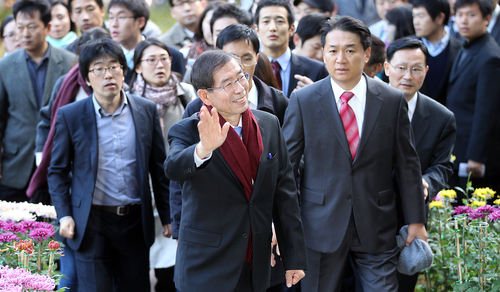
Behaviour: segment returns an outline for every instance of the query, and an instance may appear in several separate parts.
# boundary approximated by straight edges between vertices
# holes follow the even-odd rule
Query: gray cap
[[[398,247],[401,250],[398,262],[397,268],[400,273],[408,275],[413,275],[421,271],[421,270],[429,268],[432,264],[434,255],[428,243],[420,238],[415,238],[410,246],[406,246],[406,241],[408,234],[408,225],[404,225],[400,230],[399,233],[396,237]]]
[[[331,12],[334,10],[335,4],[335,0],[294,0],[294,4],[296,7],[299,3],[303,2],[306,3],[312,7],[321,9],[322,10],[325,12]]]

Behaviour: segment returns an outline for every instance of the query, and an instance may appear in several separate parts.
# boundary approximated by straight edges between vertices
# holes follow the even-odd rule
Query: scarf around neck
[[[224,158],[241,183],[243,187],[247,200],[250,201],[253,189],[253,184],[256,178],[259,164],[263,153],[263,144],[260,130],[256,120],[250,108],[248,108],[242,115],[242,126],[241,139],[232,126],[229,131],[226,140],[219,148]],[[252,235],[250,230],[249,240],[245,260],[247,262],[252,263]],[[219,119],[221,127],[227,122],[219,113]],[[212,107],[207,106],[210,112]]]

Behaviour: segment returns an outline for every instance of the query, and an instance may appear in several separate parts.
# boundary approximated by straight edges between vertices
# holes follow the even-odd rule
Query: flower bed
[[[500,208],[500,199],[494,201],[492,206],[486,203],[492,200],[496,192],[488,188],[483,188],[474,190],[469,182],[465,191],[457,188],[465,194],[464,206],[453,207],[451,202],[455,202],[456,194],[454,190],[441,191],[429,205],[430,210],[428,221],[428,241],[435,255],[433,265],[423,272],[424,279],[418,287],[417,291],[500,291],[500,220]],[[468,196],[469,192],[473,192],[472,197]]]
[[[62,275],[54,272],[56,267],[54,260],[61,255],[60,244],[54,240],[55,227],[50,223],[46,222],[35,221],[35,219],[43,219],[47,221],[52,218],[56,218],[53,206],[45,206],[40,204],[16,203],[0,201],[0,291],[52,291]]]

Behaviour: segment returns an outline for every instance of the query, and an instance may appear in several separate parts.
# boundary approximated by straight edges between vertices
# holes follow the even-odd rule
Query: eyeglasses
[[[129,18],[134,18],[134,16],[120,16],[116,17],[113,16],[109,17],[108,18],[109,22],[114,22],[116,19],[118,22],[122,22]]]
[[[159,63],[157,62],[160,61],[165,65],[171,63],[172,57],[165,57],[159,58],[153,57],[155,58],[150,58],[141,60],[141,62],[142,62],[146,61],[148,65],[153,66],[155,66]]]
[[[391,64],[388,61],[388,64],[392,67],[393,67],[397,74],[402,75],[406,75],[408,72],[410,70],[412,76],[414,76],[418,77],[423,76],[424,72],[424,69],[419,67],[415,67],[411,68],[411,69],[406,66],[401,65],[397,66],[396,67]]]
[[[208,90],[222,89],[226,91],[227,92],[231,92],[235,89],[236,83],[238,83],[243,86],[243,85],[248,84],[249,75],[248,73],[244,73],[244,75],[243,75],[234,81],[230,81],[222,87],[206,88]]]
[[[17,34],[13,33],[9,33],[9,34],[2,37],[5,39],[15,39],[17,36]]]
[[[186,4],[192,5],[197,2],[201,0],[183,0],[185,1],[181,1],[173,2],[173,5],[174,7],[183,6]]]
[[[109,70],[112,74],[116,74],[120,73],[123,67],[122,65],[118,66],[119,65],[112,65],[112,66],[105,68],[107,67],[100,68],[102,67],[95,68],[88,71],[91,72],[96,76],[101,76],[105,74],[106,70]]]

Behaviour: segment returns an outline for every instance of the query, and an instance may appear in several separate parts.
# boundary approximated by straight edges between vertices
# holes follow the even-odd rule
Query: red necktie
[[[351,92],[346,91],[342,94],[340,98],[342,102],[340,110],[340,115],[344,128],[352,157],[353,161],[355,158],[359,142],[359,134],[357,122],[356,117],[353,110],[348,103],[350,99],[355,95]]]
[[[274,75],[279,86],[279,89],[282,90],[282,81],[280,73],[281,67],[277,61],[272,61],[271,63],[273,67]]]

